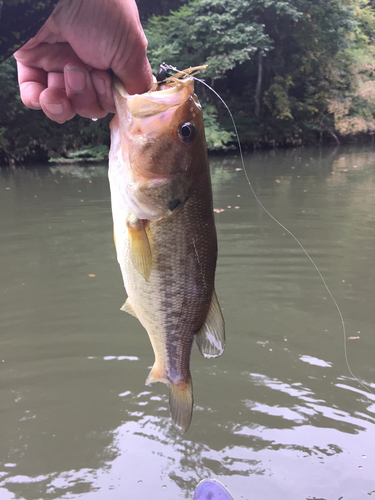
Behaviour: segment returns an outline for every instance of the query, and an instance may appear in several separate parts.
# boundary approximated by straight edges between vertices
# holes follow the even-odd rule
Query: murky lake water
[[[148,336],[136,319],[118,310],[126,298],[113,244],[108,181],[106,167],[47,167],[0,172],[0,500],[20,499],[147,500],[191,499],[198,480],[214,476],[227,485],[236,499],[266,500],[323,499],[365,500],[375,495],[375,398],[352,377],[345,363],[344,336],[338,312],[316,270],[296,242],[261,209],[248,187],[238,158],[211,159],[219,248],[216,288],[226,321],[227,347],[221,359],[204,360],[194,346],[192,356],[195,408],[191,428],[183,437],[172,427],[168,410],[168,388],[160,383],[149,389],[144,383],[154,359]],[[375,392],[375,264],[375,154],[373,149],[344,149],[332,150],[279,151],[246,156],[246,166],[256,194],[269,211],[300,239],[321,271],[342,311],[346,326],[346,348],[352,371]]]

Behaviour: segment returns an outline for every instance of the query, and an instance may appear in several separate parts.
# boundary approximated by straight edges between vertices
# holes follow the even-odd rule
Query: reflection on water
[[[226,321],[228,342],[225,354],[217,360],[204,360],[195,348],[192,355],[195,407],[191,429],[182,437],[170,424],[167,390],[161,383],[150,389],[143,385],[154,359],[146,333],[135,319],[119,311],[125,296],[112,242],[109,190],[105,166],[86,168],[78,166],[8,170],[0,170],[0,500],[113,499],[191,499],[198,480],[217,476],[237,499],[366,499],[375,495],[375,398],[352,378],[346,366],[340,318],[316,271],[293,239],[267,216],[254,200],[237,157],[211,159],[214,201],[220,249],[216,288]],[[246,157],[246,167],[256,193],[267,209],[301,240],[321,270],[341,308],[346,324],[348,360],[355,375],[375,392],[373,325],[375,321],[373,302],[375,283],[373,260],[375,233],[375,159],[371,149],[343,149],[257,153]]]

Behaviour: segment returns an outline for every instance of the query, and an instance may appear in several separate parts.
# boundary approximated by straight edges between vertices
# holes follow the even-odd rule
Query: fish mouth
[[[194,80],[192,76],[188,76],[182,80],[170,78],[167,86],[153,85],[149,91],[143,94],[135,94],[131,95],[127,93],[121,82],[117,78],[114,82],[114,87],[122,97],[126,99],[128,113],[134,118],[141,119],[153,117],[164,113],[168,115],[173,114],[174,110],[186,102],[189,97],[194,95]]]
[[[193,99],[195,108],[201,109],[200,105],[194,94],[194,81],[193,77],[189,75],[183,79],[173,78],[168,79],[168,84],[161,84],[155,83],[147,93],[129,95],[118,79],[114,79],[114,96],[116,104],[116,108],[121,110],[121,115],[124,122],[124,130],[127,130],[133,144],[137,144],[141,148],[147,148],[165,134],[169,134],[171,125],[177,112]]]

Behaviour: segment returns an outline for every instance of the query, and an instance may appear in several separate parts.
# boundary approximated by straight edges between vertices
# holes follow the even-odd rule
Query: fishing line
[[[253,195],[256,201],[266,214],[287,233],[291,236],[301,249],[314,267],[320,278],[339,315],[343,335],[344,345],[344,355],[347,367],[350,374],[357,383],[370,393],[375,395],[369,386],[359,380],[354,374],[350,366],[347,351],[347,340],[346,327],[342,312],[326,281],[316,263],[296,236],[271,214],[267,208],[263,204],[258,197],[253,187],[245,167],[245,165],[242,148],[236,124],[232,113],[226,103],[218,93],[204,81],[186,72],[180,70],[170,65],[163,63],[165,68],[173,71],[191,76],[193,79],[207,87],[221,101],[228,113],[232,122],[238,144],[241,162],[246,179]]]

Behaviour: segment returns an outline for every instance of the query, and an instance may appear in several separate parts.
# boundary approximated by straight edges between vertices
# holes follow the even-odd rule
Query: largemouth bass
[[[155,354],[155,362],[146,382],[146,386],[161,381],[170,387],[170,411],[173,423],[182,433],[187,430],[192,419],[193,397],[190,369],[190,358],[194,337],[202,355],[215,358],[223,352],[225,343],[223,318],[214,287],[214,282],[217,253],[217,241],[213,213],[211,185],[201,106],[194,92],[194,80],[188,70],[155,85],[143,95],[128,95],[119,81],[114,83],[114,95],[117,111],[111,122],[111,145],[109,157],[109,175],[116,251],[128,297],[122,309],[136,317],[147,331]]]

